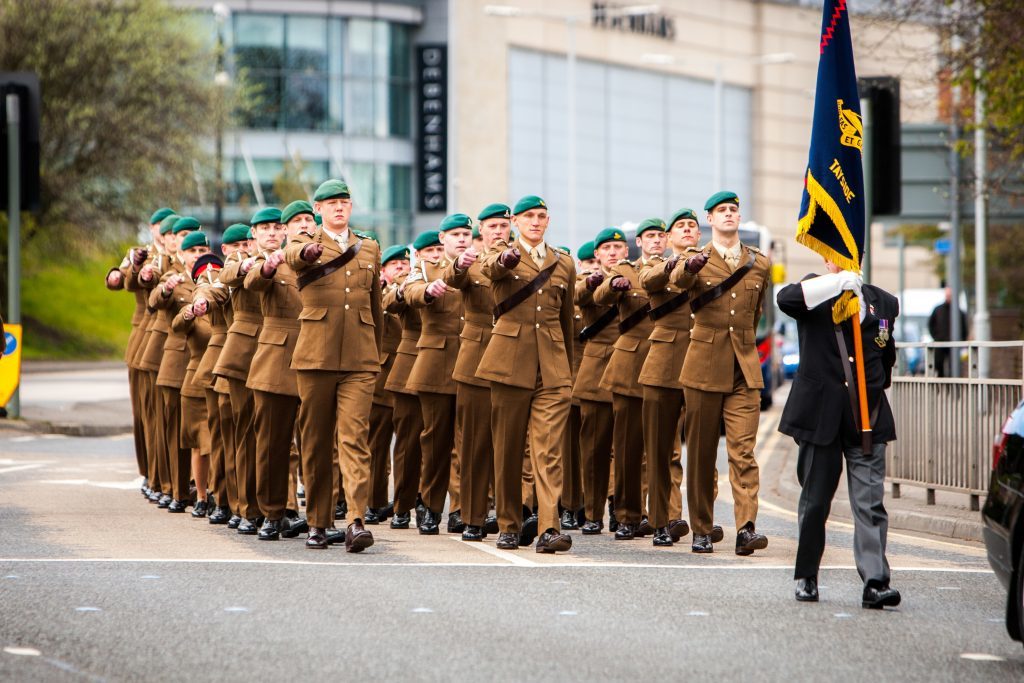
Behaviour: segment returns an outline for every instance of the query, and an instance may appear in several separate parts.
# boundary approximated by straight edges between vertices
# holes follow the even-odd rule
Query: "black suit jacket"
[[[777,297],[780,309],[795,319],[798,326],[800,362],[780,423],[779,431],[796,439],[818,445],[828,445],[840,437],[846,445],[860,445],[860,423],[854,419],[854,411],[842,363],[847,363],[856,382],[856,368],[850,356],[854,356],[853,327],[856,316],[841,324],[849,357],[841,355],[832,318],[834,298],[808,311],[800,284],[792,284],[782,288]],[[896,359],[895,342],[892,337],[894,322],[899,313],[898,299],[876,286],[864,285],[862,305],[869,307],[861,327],[864,350],[865,377],[870,414],[876,417],[872,420],[873,442],[880,443],[894,441],[896,437],[893,415],[884,391],[891,384],[891,372]],[[889,337],[880,345],[880,320],[888,321]]]

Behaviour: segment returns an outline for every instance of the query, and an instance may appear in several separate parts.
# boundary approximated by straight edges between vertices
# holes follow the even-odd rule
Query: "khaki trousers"
[[[205,388],[205,395],[208,425],[211,446],[208,479],[210,490],[217,506],[227,507],[226,484],[224,469],[224,452],[225,445],[221,423],[219,396],[212,388]]]
[[[561,496],[561,504],[563,508],[575,512],[584,507],[581,443],[581,428],[582,420],[580,406],[571,404],[567,426],[563,436],[565,442],[562,447],[563,459],[562,465],[563,477]]]
[[[612,397],[613,419],[613,463],[615,475],[614,490],[616,517],[620,523],[639,524],[643,516],[644,472],[644,450],[642,413],[643,403],[641,398],[630,397],[613,392]]]
[[[166,478],[161,477],[162,464],[165,460],[166,445],[163,435],[163,422],[161,418],[163,412],[162,399],[155,386],[156,373],[145,371],[140,371],[140,402],[145,413],[144,428],[144,437],[146,442],[147,464],[147,473],[150,487],[155,490],[163,492],[163,487],[169,483]]]
[[[682,390],[644,385],[642,411],[644,449],[647,459],[648,505],[649,522],[653,528],[665,527],[670,520],[680,518],[670,516],[673,512],[671,502],[673,488],[679,498],[679,485],[672,467],[673,460],[679,462],[680,433],[679,429],[683,399]]]
[[[173,387],[159,386],[163,407],[163,413],[167,453],[169,454],[169,478],[172,498],[181,501],[189,501],[189,485],[191,477],[191,450],[181,446],[181,397],[179,389]]]
[[[218,406],[221,422],[221,430],[224,452],[223,466],[224,472],[224,483],[226,504],[233,515],[241,516],[241,509],[238,491],[238,486],[236,470],[237,459],[235,443],[235,424],[229,394],[217,393]]]
[[[255,430],[255,413],[253,392],[245,386],[245,381],[234,378],[227,378],[229,385],[229,393],[234,424],[235,472],[240,514],[244,518],[252,520],[259,518],[259,509],[256,488],[256,453]]]
[[[612,460],[613,412],[611,403],[594,401],[583,399],[580,403],[581,427],[580,436],[585,512],[586,519],[590,521],[602,521],[605,514],[605,505],[608,497]]]
[[[455,413],[456,395],[430,392],[419,392],[419,398],[423,415],[423,430],[421,436],[421,444],[422,458],[420,484],[420,494],[426,507],[439,515],[443,510],[451,476],[453,454],[455,442]],[[451,511],[455,511],[457,502],[453,497]]]
[[[488,494],[494,475],[494,460],[491,433],[491,393],[489,388],[457,382],[456,407],[456,432],[461,435],[459,452],[461,513],[466,524],[474,526],[482,526],[489,510]]]
[[[361,520],[368,505],[370,472],[369,420],[376,373],[367,371],[351,372],[299,370],[297,374],[298,391],[300,396],[299,421],[302,436],[301,443],[302,470],[306,488],[307,518],[311,527],[331,527],[334,522],[333,468],[340,462],[342,485],[352,521]],[[338,449],[337,458],[333,457],[335,443]]]
[[[254,408],[256,435],[256,454],[255,465],[256,494],[260,515],[271,520],[281,520],[287,507],[292,443],[299,404],[298,397],[254,390]]]
[[[529,450],[537,496],[538,530],[542,533],[549,529],[559,529],[558,499],[562,489],[561,453],[570,405],[570,387],[543,387],[538,376],[536,389],[524,389],[495,382],[491,382],[491,420],[495,457],[495,498],[500,531],[519,533],[522,525],[523,454],[529,436]]]
[[[416,505],[419,489],[422,455],[420,436],[423,430],[423,416],[419,398],[412,394],[393,392],[394,402],[393,422],[396,439],[394,454],[394,488],[395,514],[407,513]]]
[[[388,506],[389,465],[391,450],[392,438],[394,434],[393,415],[393,407],[374,403],[370,413],[370,422],[369,441],[371,453],[370,486],[370,493],[369,504],[371,508],[383,508]]]
[[[139,474],[144,477],[148,477],[148,460],[145,433],[145,419],[149,416],[142,398],[145,371],[128,368],[130,402],[132,410],[133,424],[132,422],[135,452]]]
[[[717,453],[722,420],[725,426],[730,478],[734,501],[734,513],[737,531],[748,523],[755,523],[758,508],[759,472],[754,453],[759,417],[759,389],[747,387],[738,365],[735,370],[733,391],[729,393],[709,392],[688,388],[684,389],[686,408],[687,480],[687,499],[693,533],[699,535],[710,534],[712,525]]]

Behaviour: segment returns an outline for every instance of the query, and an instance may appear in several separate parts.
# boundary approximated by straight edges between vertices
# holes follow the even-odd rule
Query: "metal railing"
[[[887,478],[894,498],[899,498],[902,483],[926,488],[927,504],[935,504],[936,489],[969,494],[971,510],[979,510],[980,496],[986,493],[990,477],[993,440],[1008,416],[1024,396],[1024,341],[996,342],[956,342],[898,343],[899,359],[893,377],[890,399],[894,414],[898,439],[887,448]],[[938,377],[935,352],[947,348],[962,377]],[[923,375],[906,375],[907,367],[923,366]],[[979,378],[978,366],[989,368],[988,377]],[[916,356],[917,363],[908,362],[908,357]]]

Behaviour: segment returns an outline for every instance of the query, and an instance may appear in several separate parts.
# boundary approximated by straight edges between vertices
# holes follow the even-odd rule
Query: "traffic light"
[[[869,101],[871,109],[870,118],[871,129],[869,138],[871,166],[870,172],[872,205],[869,212],[874,216],[895,216],[901,213],[901,191],[902,187],[901,158],[900,86],[898,77],[867,77],[858,79],[861,102]]]
[[[6,99],[8,94],[16,94],[19,100],[21,203],[22,210],[33,211],[40,210],[40,122],[41,104],[39,80],[35,73],[25,72],[0,72],[0,211],[8,210],[8,127]]]

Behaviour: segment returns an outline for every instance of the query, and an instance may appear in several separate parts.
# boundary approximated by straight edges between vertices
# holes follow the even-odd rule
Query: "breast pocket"
[[[756,310],[756,307],[761,296],[761,282],[746,280],[745,283],[745,287],[749,306],[751,310]]]

